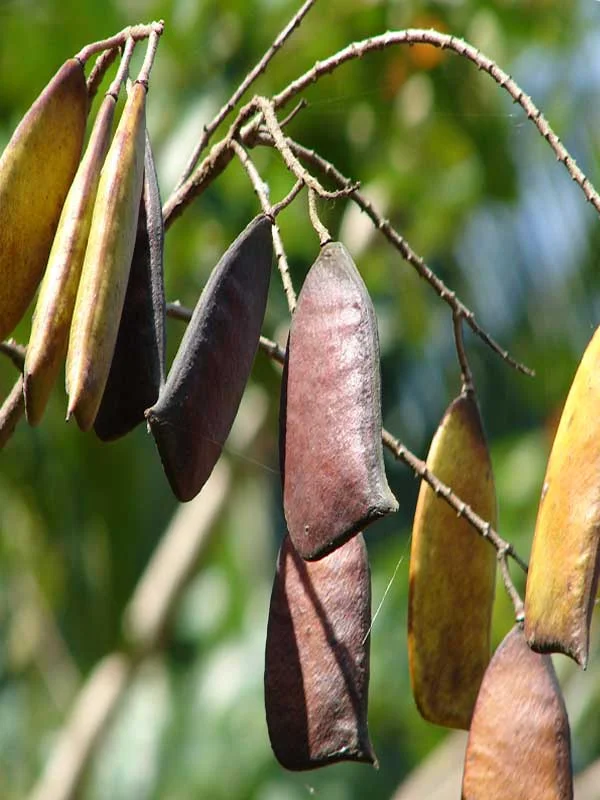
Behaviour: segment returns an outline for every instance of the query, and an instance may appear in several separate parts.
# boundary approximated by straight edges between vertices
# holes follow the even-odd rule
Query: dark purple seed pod
[[[300,294],[290,330],[283,380],[280,420],[280,451],[285,516],[290,536],[297,551],[306,559],[318,558],[341,544],[367,525],[397,509],[398,505],[388,486],[383,462],[379,348],[376,318],[369,294],[348,252],[340,242],[325,245],[309,272]]]
[[[370,573],[364,538],[360,534],[319,561],[306,562],[295,550],[288,535],[284,540],[279,554],[268,619],[265,667],[265,700],[267,724],[272,748],[280,764],[290,770],[306,770],[345,760],[376,764],[376,758],[369,738],[367,723],[371,605]]]
[[[175,495],[181,501],[191,500],[204,485],[219,457],[236,415],[258,346],[267,300],[272,258],[271,222],[265,215],[259,215],[246,228],[229,248],[214,269],[196,306],[164,386],[155,405],[145,413],[158,448],[166,474]]]
[[[165,299],[163,273],[164,234],[161,199],[150,141],[146,130],[144,180],[135,245],[115,350],[107,382],[93,428],[100,439],[110,441],[125,435],[143,420],[147,408],[156,402],[165,379]]]

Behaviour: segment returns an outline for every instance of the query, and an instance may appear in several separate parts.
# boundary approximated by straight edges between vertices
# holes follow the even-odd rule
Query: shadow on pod
[[[267,724],[274,753],[281,765],[291,770],[306,770],[345,760],[377,764],[369,738],[367,724],[371,598],[369,565],[363,537],[358,535],[319,561],[306,562],[295,550],[288,535],[284,540],[279,554],[270,607],[267,634],[265,669],[265,699]]]

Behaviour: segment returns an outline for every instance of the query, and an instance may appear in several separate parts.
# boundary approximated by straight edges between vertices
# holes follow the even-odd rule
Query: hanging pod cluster
[[[347,250],[339,242],[324,245],[304,282],[290,328],[283,379],[280,416],[280,454],[285,516],[289,533],[281,547],[271,600],[266,647],[265,694],[267,721],[273,752],[284,767],[298,771],[341,760],[376,762],[366,726],[369,671],[370,581],[367,555],[362,533],[364,527],[398,508],[386,480],[382,453],[379,349],[376,318],[368,292]]]
[[[155,48],[151,46],[138,80],[132,83],[114,136],[112,127],[120,86],[125,81],[135,42],[125,37],[120,69],[100,105],[85,152],[80,162],[89,104],[84,68],[85,58],[103,48],[99,42],[65,63],[41,94],[18,127],[0,161],[0,208],[3,218],[0,245],[0,339],[9,334],[25,312],[43,275],[33,317],[31,334],[25,360],[23,386],[27,419],[31,425],[39,424],[65,357],[69,416],[74,415],[83,431],[92,427],[101,408],[96,432],[104,440],[122,435],[144,419],[144,410],[155,401],[164,378],[164,296],[162,272],[163,229],[160,197],[145,122],[147,83]],[[148,36],[156,41],[162,32],[161,22],[148,27]]]

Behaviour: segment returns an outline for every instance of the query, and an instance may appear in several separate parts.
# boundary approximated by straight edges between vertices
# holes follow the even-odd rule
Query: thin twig
[[[513,605],[515,613],[515,622],[522,623],[525,618],[524,604],[511,578],[508,561],[508,552],[503,549],[497,552],[497,556],[504,585]]]
[[[463,339],[462,322],[460,315],[455,312],[453,314],[453,324],[456,352],[461,372],[462,392],[474,392],[474,386],[473,379],[467,357]]]
[[[18,370],[23,371],[25,362],[26,348],[22,345],[18,344],[13,338],[0,342],[0,351],[7,356]]]
[[[23,386],[23,378],[21,374],[0,408],[0,450],[6,445],[13,433],[17,424],[22,417],[25,409]]]
[[[222,107],[211,122],[205,125],[200,140],[194,149],[174,189],[178,190],[189,177],[212,135],[225,118],[231,113],[243,95],[247,90],[266,69],[269,63],[293,32],[297,29],[308,12],[317,0],[307,0],[278,35],[259,61],[242,82],[229,99]],[[302,104],[298,104],[297,112]]]
[[[273,139],[275,146],[280,153],[288,170],[298,179],[303,181],[308,187],[321,197],[329,199],[335,199],[346,196],[359,187],[357,184],[333,191],[326,190],[300,163],[292,151],[276,117],[272,104],[266,97],[257,97],[253,100],[264,116],[264,122]]]
[[[248,154],[239,142],[233,138],[231,145],[247,173],[263,209],[264,213],[272,219],[272,232],[273,246],[290,313],[294,311],[296,304],[296,295],[291,278],[287,257],[281,236],[279,227],[276,222],[267,192],[267,186],[260,176],[257,169]],[[287,198],[296,196],[293,188]]]
[[[286,128],[299,112],[308,107],[308,103],[306,99],[302,98],[287,116],[282,119],[279,123],[282,130]]]
[[[331,235],[320,219],[316,205],[316,193],[312,188],[308,188],[308,198],[309,216],[313,227],[318,235],[321,247],[332,241]]]
[[[369,217],[377,230],[379,230],[426,282],[430,284],[438,296],[449,305],[453,312],[463,318],[478,337],[512,367],[529,376],[534,376],[534,371],[517,361],[478,324],[472,311],[466,307],[458,297],[445,284],[410,246],[406,240],[395,230],[389,221],[381,216],[365,196],[356,189],[349,194],[351,198]],[[321,171],[338,185],[348,187],[352,186],[352,182],[331,163],[315,152],[288,138],[287,142],[296,155]],[[271,135],[259,132],[255,138],[255,143],[267,146],[274,146]]]
[[[485,72],[502,88],[510,95],[513,101],[522,107],[527,117],[535,126],[554,152],[558,161],[564,164],[572,179],[582,190],[586,198],[600,214],[600,197],[586,175],[580,170],[575,161],[546,120],[541,111],[515,81],[492,60],[470,44],[459,38],[433,30],[408,29],[402,31],[388,32],[384,34],[351,44],[330,57],[316,64],[272,99],[274,109],[280,109],[306,88],[320,79],[323,75],[331,73],[347,61],[361,58],[369,52],[387,49],[389,46],[424,44],[443,49],[448,49],[469,60],[480,70]]]
[[[427,465],[384,428],[381,435],[383,443],[397,459],[405,463],[414,473],[431,487],[437,496],[441,497],[483,537],[496,549],[500,564],[510,556],[526,574],[529,566],[517,553],[511,544],[502,538],[489,523],[483,519],[448,486],[440,480],[428,469]],[[282,365],[285,359],[285,351],[273,341],[261,336],[260,347],[268,356]],[[191,319],[192,311],[178,303],[167,303],[167,316],[187,322]],[[511,599],[518,597],[518,593],[508,575],[509,584],[512,588],[510,593]],[[515,604],[515,613],[521,613]],[[502,574],[506,583],[507,578]]]

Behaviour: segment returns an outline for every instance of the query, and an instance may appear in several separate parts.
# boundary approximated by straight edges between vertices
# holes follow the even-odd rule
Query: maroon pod
[[[379,348],[376,318],[369,294],[348,252],[341,243],[330,243],[324,246],[308,274],[300,294],[290,330],[282,390],[280,444],[284,510],[290,536],[297,551],[306,559],[317,558],[330,551],[375,520],[397,510],[398,505],[388,486],[383,464]]]
[[[106,386],[94,425],[94,429],[99,438],[105,441],[112,440],[125,435],[144,419],[145,410],[156,401],[165,378],[165,300],[163,274],[163,257],[164,235],[161,200],[155,166],[149,138],[146,130],[144,180],[135,245],[116,345]]]
[[[306,562],[297,554],[288,535],[281,546],[271,600],[267,633],[265,676],[265,699],[267,723],[272,748],[281,765],[291,770],[305,770],[344,760],[376,763],[367,728],[371,596],[369,567],[363,536],[359,535],[319,561]]]
[[[165,471],[173,491],[180,501],[190,500],[200,491],[219,457],[236,415],[258,346],[268,291],[272,258],[271,221],[263,215],[259,215],[246,228],[229,248],[214,269],[196,306],[164,386],[155,405],[145,413],[158,448]]]

